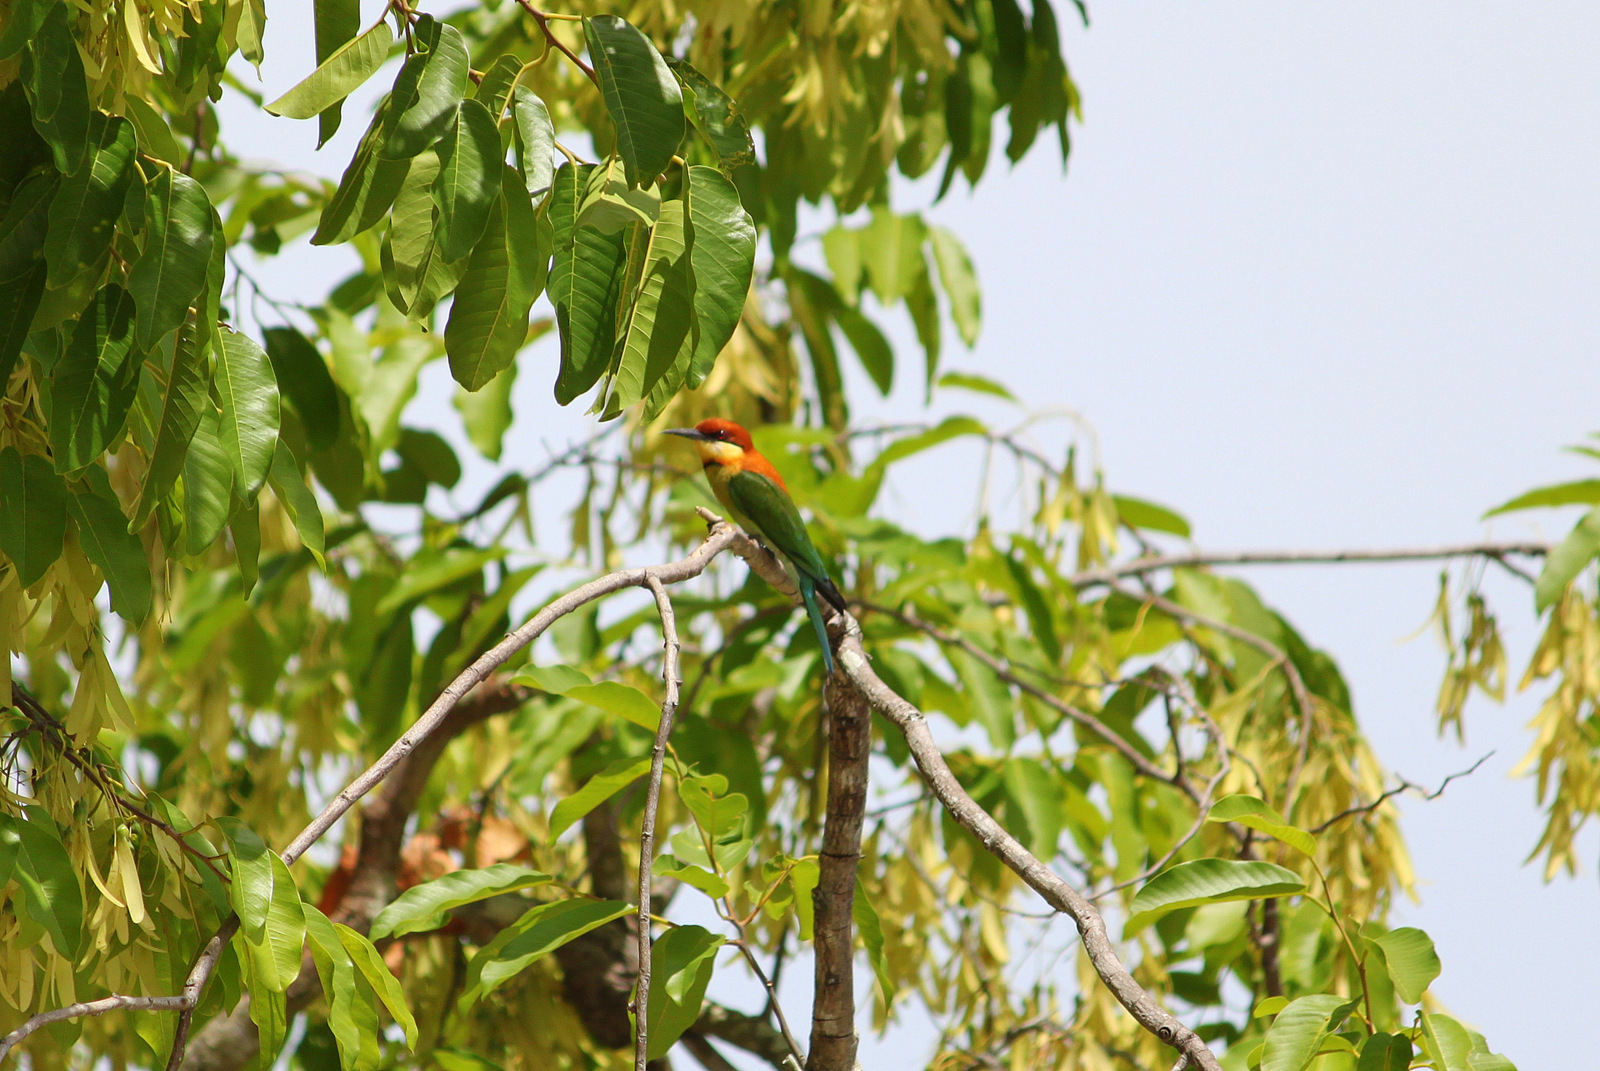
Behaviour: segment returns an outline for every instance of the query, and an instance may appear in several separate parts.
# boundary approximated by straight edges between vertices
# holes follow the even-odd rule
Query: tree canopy
[[[900,378],[1016,402],[1004,377],[945,371],[944,349],[979,337],[981,289],[960,238],[895,201],[901,178],[978,183],[997,158],[1069,150],[1075,91],[1051,0],[697,2],[421,10],[395,0],[367,27],[354,0],[317,0],[303,81],[274,101],[256,100],[237,72],[261,61],[265,0],[14,0],[0,16],[0,626],[6,642],[0,733],[0,1061],[231,1070],[287,1057],[299,1071],[728,1065],[728,1053],[776,1067],[851,1068],[858,1034],[920,1009],[941,1031],[930,1067],[1150,1067],[1490,1071],[1513,1066],[1428,994],[1443,966],[1423,930],[1388,925],[1390,904],[1413,884],[1388,777],[1363,736],[1336,660],[1202,552],[1178,510],[1110,490],[1103,473],[968,416],[893,428],[852,422],[846,363],[883,394]],[[1549,875],[1576,869],[1575,834],[1595,810],[1600,480],[1532,490],[1495,511],[1587,504],[1594,508],[1559,545],[1464,545],[1434,555],[1526,574],[1547,630],[1524,679],[1554,681],[1528,758],[1548,820],[1537,850]],[[746,423],[807,515],[853,609],[829,622],[839,668],[831,675],[777,560],[715,515],[708,489],[660,431],[716,414]],[[899,526],[879,495],[894,465],[959,440],[982,442],[1023,489],[1022,521],[929,540]],[[1440,728],[1459,726],[1468,693],[1503,694],[1509,667],[1471,567],[1443,574],[1436,620],[1452,652],[1438,700]],[[337,182],[254,163],[217,117],[226,94],[331,138],[345,120],[368,125]],[[586,403],[594,434],[537,468],[502,454],[517,376],[543,376],[559,406]],[[439,428],[408,424],[421,369],[443,358],[467,441],[506,474],[469,510],[448,504],[463,464]],[[288,304],[253,280],[245,252],[307,261],[349,246],[363,265],[314,304]],[[804,954],[817,965],[810,1031],[776,986]],[[750,999],[732,1008],[704,998],[716,972],[742,972]],[[803,213],[824,220],[821,262],[793,260]],[[578,470],[586,482],[574,503],[535,502],[553,474]],[[918,351],[897,353],[877,318],[903,307]],[[391,85],[369,118],[345,114],[346,97],[369,81]],[[538,363],[531,343],[553,334],[560,360]]]

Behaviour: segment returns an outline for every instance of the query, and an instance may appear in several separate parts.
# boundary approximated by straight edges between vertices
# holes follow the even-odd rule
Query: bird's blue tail
[[[806,610],[817,636],[823,655],[826,671],[830,677],[834,671],[834,660],[825,624],[816,595],[815,582],[803,571],[798,571],[798,583]]]

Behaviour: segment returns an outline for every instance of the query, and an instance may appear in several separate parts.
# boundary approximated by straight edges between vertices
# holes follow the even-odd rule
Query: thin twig
[[[1540,557],[1549,553],[1551,546],[1545,543],[1525,542],[1444,545],[1429,547],[1377,549],[1347,549],[1323,551],[1248,551],[1141,557],[1116,565],[1082,572],[1065,578],[1067,583],[1079,588],[1100,584],[1108,584],[1116,579],[1164,570],[1210,566],[1367,563],[1380,563],[1437,560],[1467,557],[1484,557],[1499,561],[1510,555]]]
[[[593,83],[599,85],[595,71],[554,34],[549,24],[549,15],[533,6],[528,0],[518,0],[519,5],[531,15],[548,41],[571,60]]]
[[[1360,814],[1371,813],[1389,799],[1408,790],[1414,790],[1420,793],[1420,800],[1429,801],[1439,798],[1453,780],[1471,775],[1496,752],[1491,750],[1466,769],[1447,775],[1434,791],[1428,792],[1424,786],[1413,783],[1402,778],[1397,786],[1384,792],[1370,803],[1346,809],[1309,830],[1314,835],[1319,834],[1341,820]]]
[[[667,745],[677,712],[680,685],[679,662],[681,647],[676,627],[674,609],[664,586],[657,577],[651,576],[646,579],[660,617],[664,643],[663,676],[665,688],[660,718],[654,740],[649,779],[641,824],[638,881],[638,968],[634,1006],[636,1024],[635,1071],[646,1071],[648,1060],[648,1008],[652,971],[651,920],[650,907],[655,828]]]

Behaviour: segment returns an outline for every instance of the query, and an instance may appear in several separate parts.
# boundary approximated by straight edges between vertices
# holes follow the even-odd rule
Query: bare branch
[[[1319,834],[1338,822],[1359,814],[1369,814],[1391,798],[1409,790],[1418,792],[1422,800],[1429,801],[1439,798],[1453,780],[1471,775],[1496,752],[1491,750],[1466,769],[1446,776],[1435,791],[1428,792],[1425,787],[1406,780],[1402,778],[1397,786],[1384,792],[1370,803],[1343,810],[1309,831],[1313,834]]]
[[[813,1017],[808,1068],[812,1071],[853,1071],[859,1040],[854,1026],[855,1004],[853,980],[854,954],[852,920],[868,782],[868,762],[870,755],[870,709],[865,698],[848,680],[833,675],[825,685],[829,720],[826,819],[820,852],[818,882],[813,891],[815,966]]]
[[[1187,1055],[1204,1071],[1221,1071],[1221,1065],[1202,1039],[1162,1008],[1133,978],[1118,956],[1101,914],[1084,895],[1044,865],[971,798],[946,764],[922,713],[890,689],[873,671],[861,643],[859,627],[851,621],[839,646],[839,664],[872,706],[899,727],[922,774],[951,816],[1050,904],[1074,919],[1094,969],[1105,985],[1143,1028]]]
[[[78,1017],[100,1015],[118,1009],[148,1011],[174,1010],[185,1007],[186,998],[181,996],[149,997],[145,996],[113,995],[93,1001],[77,1003],[37,1014],[28,1019],[4,1038],[0,1038],[0,1062],[4,1061],[11,1049],[35,1031],[52,1023]]]
[[[641,826],[638,883],[638,919],[637,926],[638,968],[634,1009],[636,1025],[635,1071],[646,1071],[648,1060],[648,1012],[652,965],[651,944],[651,888],[655,827],[664,767],[665,752],[678,708],[680,680],[679,658],[681,649],[672,603],[660,580],[653,576],[646,578],[660,617],[665,651],[662,672],[665,688],[660,718],[653,744],[650,772]]]
[[[1108,584],[1117,579],[1170,569],[1209,566],[1376,563],[1440,560],[1468,557],[1483,557],[1501,561],[1509,556],[1541,557],[1549,553],[1551,544],[1532,542],[1488,542],[1413,548],[1371,549],[1348,549],[1324,551],[1252,551],[1140,557],[1117,565],[1083,572],[1066,578],[1067,582],[1079,588],[1100,584]]]

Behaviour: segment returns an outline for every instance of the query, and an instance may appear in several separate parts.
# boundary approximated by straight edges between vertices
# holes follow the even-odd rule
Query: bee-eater
[[[782,554],[793,569],[803,602],[820,643],[828,675],[833,673],[833,657],[817,597],[818,592],[839,611],[846,610],[846,602],[832,580],[778,471],[755,449],[750,433],[736,422],[712,417],[691,428],[666,429],[666,433],[692,439],[714,494],[738,525]]]

